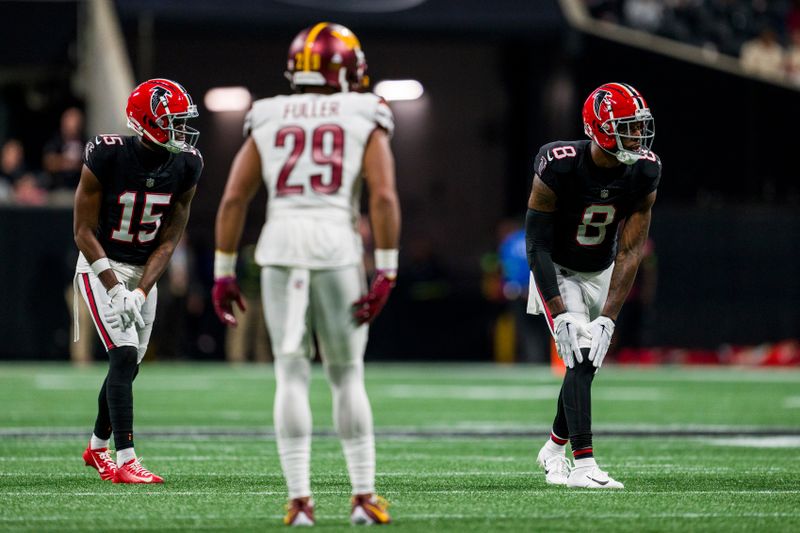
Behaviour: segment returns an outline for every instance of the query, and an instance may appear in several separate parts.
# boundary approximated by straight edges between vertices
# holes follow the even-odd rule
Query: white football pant
[[[138,354],[137,364],[142,362],[151,336],[157,305],[157,287],[153,286],[142,307],[141,312],[145,325],[142,329],[133,324],[122,331],[121,326],[111,327],[106,323],[105,313],[110,306],[110,299],[104,286],[97,276],[92,272],[79,272],[75,276],[74,282],[78,287],[87,305],[98,333],[107,351],[120,346],[131,346],[137,348]],[[135,290],[140,280],[141,268],[124,265],[117,269],[117,263],[112,262],[112,266],[117,278],[125,285],[128,290]]]
[[[567,312],[578,318],[579,325],[586,326],[601,314],[607,298],[614,262],[608,268],[602,271],[590,273],[578,272],[556,264],[555,268],[559,290]],[[547,319],[547,323],[554,338],[553,322],[548,310],[536,285],[533,274],[531,272],[528,306],[527,313],[536,315],[544,313]],[[591,348],[591,339],[580,331],[578,337],[580,348]]]
[[[313,350],[313,333],[315,333],[333,397],[333,420],[343,448],[354,494],[374,493],[375,455],[372,413],[364,385],[363,360],[368,334],[368,326],[357,326],[352,317],[352,305],[366,290],[363,270],[358,266],[326,270],[314,270],[270,266],[262,268],[262,285],[264,312],[275,356],[276,390],[274,417],[279,455],[291,498],[310,496],[311,411],[308,398]]]

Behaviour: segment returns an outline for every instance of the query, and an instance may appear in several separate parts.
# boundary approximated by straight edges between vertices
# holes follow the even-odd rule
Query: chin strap
[[[614,154],[618,161],[626,165],[631,165],[635,164],[638,160],[642,158],[640,155],[632,153],[628,151],[619,151]]]
[[[631,165],[635,164],[635,163],[644,156],[625,150],[619,149],[614,152],[603,147],[597,140],[593,138],[594,141],[602,150],[616,158],[620,163],[627,165]]]

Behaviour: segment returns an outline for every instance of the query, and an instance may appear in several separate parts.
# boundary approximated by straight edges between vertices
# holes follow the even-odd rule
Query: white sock
[[[598,466],[593,456],[589,458],[581,459],[575,459],[574,463],[576,469],[579,468]]]
[[[101,439],[93,433],[90,439],[90,449],[95,450],[103,448],[108,448],[109,444],[109,439]]]
[[[129,447],[131,448],[127,448],[120,450],[118,450],[116,455],[117,459],[117,465],[121,467],[123,465],[131,460],[137,458],[133,447]]]
[[[345,457],[352,486],[352,495],[375,493],[375,449],[374,438],[371,434],[355,439],[342,439],[341,443]]]
[[[565,455],[566,444],[560,445],[555,442],[550,438],[548,438],[544,446],[547,451],[553,454],[560,454]]]
[[[289,499],[307,497],[311,495],[310,482],[310,463],[311,441],[310,436],[295,438],[278,438],[277,442],[282,470],[287,483]]]
[[[276,388],[274,410],[274,421],[277,445],[283,473],[286,480],[290,499],[310,496],[310,464],[312,419],[308,396],[311,369],[309,360],[305,358],[289,358],[281,357],[275,360]]]
[[[363,375],[363,362],[346,365],[331,365],[326,367],[333,394],[333,414],[335,426],[340,437],[351,481],[353,494],[375,493],[375,450],[372,411],[365,389]]]

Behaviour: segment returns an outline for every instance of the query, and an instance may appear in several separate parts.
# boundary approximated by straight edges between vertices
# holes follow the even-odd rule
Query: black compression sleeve
[[[555,214],[551,212],[545,212],[528,209],[526,216],[526,240],[527,258],[537,286],[545,302],[555,297],[560,296],[555,269],[551,256],[554,237]]]

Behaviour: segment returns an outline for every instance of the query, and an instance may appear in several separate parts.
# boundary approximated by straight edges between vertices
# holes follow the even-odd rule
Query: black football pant
[[[584,347],[581,351],[584,359],[582,363],[576,363],[573,369],[567,368],[558,399],[556,416],[553,425],[553,432],[560,437],[568,437],[573,451],[592,447],[591,416],[591,387],[596,369],[588,358],[589,349]]]
[[[139,371],[137,348],[124,346],[109,350],[109,370],[101,388],[98,398],[98,413],[95,424],[94,433],[100,439],[109,439],[113,431],[116,450],[133,447],[133,403],[132,384]]]

